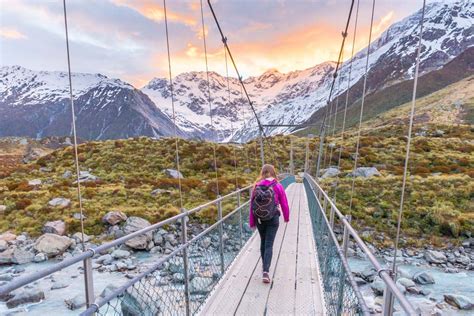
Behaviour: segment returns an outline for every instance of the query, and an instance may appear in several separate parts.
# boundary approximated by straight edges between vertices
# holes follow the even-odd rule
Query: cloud
[[[387,13],[387,14],[380,18],[378,22],[374,25],[373,29],[373,33],[374,37],[378,36],[389,26],[393,23],[394,17],[394,11],[391,11]]]
[[[12,27],[0,27],[0,37],[2,37],[8,39],[12,39],[16,40],[23,39],[27,39],[27,36],[21,32]]]

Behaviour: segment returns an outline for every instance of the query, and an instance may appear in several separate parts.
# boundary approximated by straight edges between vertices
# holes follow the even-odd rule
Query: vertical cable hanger
[[[63,0],[63,8],[65,31],[66,46],[67,56],[68,74],[69,86],[70,102],[72,122],[73,142],[75,162],[76,175],[77,189],[77,196],[79,204],[80,212],[81,239],[82,250],[85,251],[84,216],[83,204],[81,191],[80,176],[80,169],[78,155],[77,135],[76,128],[76,122],[74,101],[73,92],[72,78],[70,57],[69,38],[68,30],[67,13],[66,0]]]
[[[356,149],[353,169],[352,176],[352,181],[350,197],[349,208],[349,214],[351,213],[353,201],[353,197],[355,185],[355,172],[357,168],[358,162],[359,151],[361,130],[363,115],[365,99],[366,96],[368,71],[369,66],[370,52],[372,33],[374,16],[375,4],[375,0],[373,0],[372,5],[371,17],[369,35],[368,41],[366,61],[364,77],[363,86],[361,105],[359,118],[359,122],[357,135],[356,142]]]
[[[175,150],[176,167],[178,172],[178,185],[179,193],[180,209],[183,210],[184,204],[183,199],[182,186],[180,172],[180,164],[179,147],[179,143],[177,131],[177,127],[175,107],[174,93],[174,89],[172,73],[171,59],[169,39],[168,22],[167,17],[167,13],[166,0],[163,0],[164,14],[165,25],[166,41],[167,52],[168,66],[168,70],[170,85],[170,90],[172,110],[172,117],[174,125]]]
[[[214,128],[212,111],[212,102],[210,82],[208,65],[207,48],[205,28],[205,24],[204,17],[202,0],[200,0],[201,21],[202,23],[202,32],[204,52],[206,72],[207,89],[208,95],[207,93],[209,108],[209,112],[211,128],[215,133],[216,129]],[[215,139],[213,143],[213,149],[214,165],[216,185],[216,195],[218,196],[220,195],[218,178],[219,180],[218,172],[217,157],[216,142],[219,140]]]
[[[352,70],[353,62],[355,51],[355,43],[357,35],[357,31],[359,10],[360,0],[357,0],[355,20],[353,38],[351,50],[351,57],[349,63],[349,68],[347,84],[345,103],[344,108],[342,125],[341,134],[341,140],[337,164],[337,168],[340,172],[341,164],[341,159],[343,148],[344,137],[347,112],[348,102],[349,98],[349,94],[351,87]],[[336,177],[336,183],[334,187],[334,195],[333,200],[336,204],[337,196],[337,190],[339,182],[339,173]]]

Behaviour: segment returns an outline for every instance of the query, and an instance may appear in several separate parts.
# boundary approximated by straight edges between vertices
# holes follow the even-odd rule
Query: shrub
[[[23,210],[24,209],[33,203],[32,202],[30,199],[23,198],[15,202],[15,208],[19,210]]]

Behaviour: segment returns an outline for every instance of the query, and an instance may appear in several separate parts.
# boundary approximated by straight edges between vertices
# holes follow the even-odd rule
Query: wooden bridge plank
[[[293,184],[288,188],[287,193],[290,204],[290,223],[286,225],[281,222],[274,245],[274,254],[271,271],[272,279],[272,285],[263,284],[261,280],[261,262],[259,254],[260,238],[255,234],[221,281],[201,312],[201,315],[261,315],[265,314],[308,315],[324,315],[324,304],[322,299],[318,268],[306,196],[302,184]]]

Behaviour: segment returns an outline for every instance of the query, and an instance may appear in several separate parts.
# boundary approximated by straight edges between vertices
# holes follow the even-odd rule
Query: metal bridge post
[[[335,210],[333,206],[331,204],[330,209],[330,227],[332,231],[334,228],[334,222]]]
[[[243,233],[242,208],[240,207],[241,205],[241,192],[239,192],[237,196],[237,202],[239,210],[239,225],[240,241],[239,246],[240,244],[240,248],[242,248],[243,242]]]
[[[394,298],[392,293],[388,287],[389,286],[386,286],[384,291],[383,298],[383,305],[382,309],[383,311],[382,315],[386,316],[390,316],[393,315],[393,310]]]
[[[84,270],[85,290],[86,305],[88,309],[95,301],[94,293],[93,278],[92,263],[92,259],[93,258],[89,257],[85,259],[84,258],[83,265]]]
[[[307,173],[308,173],[309,157],[309,138],[307,138],[306,140],[305,157],[304,172]]]
[[[348,258],[347,257],[347,253],[349,242],[349,233],[346,225],[344,225],[343,237],[343,241],[342,245],[344,257]],[[350,223],[351,221],[351,215],[346,215],[345,217],[348,222]]]
[[[223,224],[222,220],[223,216],[222,211],[222,202],[220,199],[220,194],[218,197],[219,201],[217,203],[219,227],[219,233],[220,253],[220,259],[221,275],[225,274],[224,273],[225,267],[224,257],[224,253],[223,228]]]
[[[290,174],[294,175],[295,173],[294,167],[293,154],[294,154],[293,147],[293,138],[290,137]]]
[[[264,151],[263,137],[262,132],[263,131],[259,130],[259,138],[260,148],[260,152],[262,167],[265,164]]]
[[[190,294],[189,283],[190,279],[189,274],[189,264],[188,249],[186,246],[183,250],[183,264],[185,284],[185,299],[186,311],[186,315],[190,315],[191,314],[190,309]],[[187,244],[188,240],[187,235],[187,216],[183,217],[182,217],[181,221],[182,235],[182,243],[183,245]],[[182,212],[183,212],[187,211],[183,209]]]

